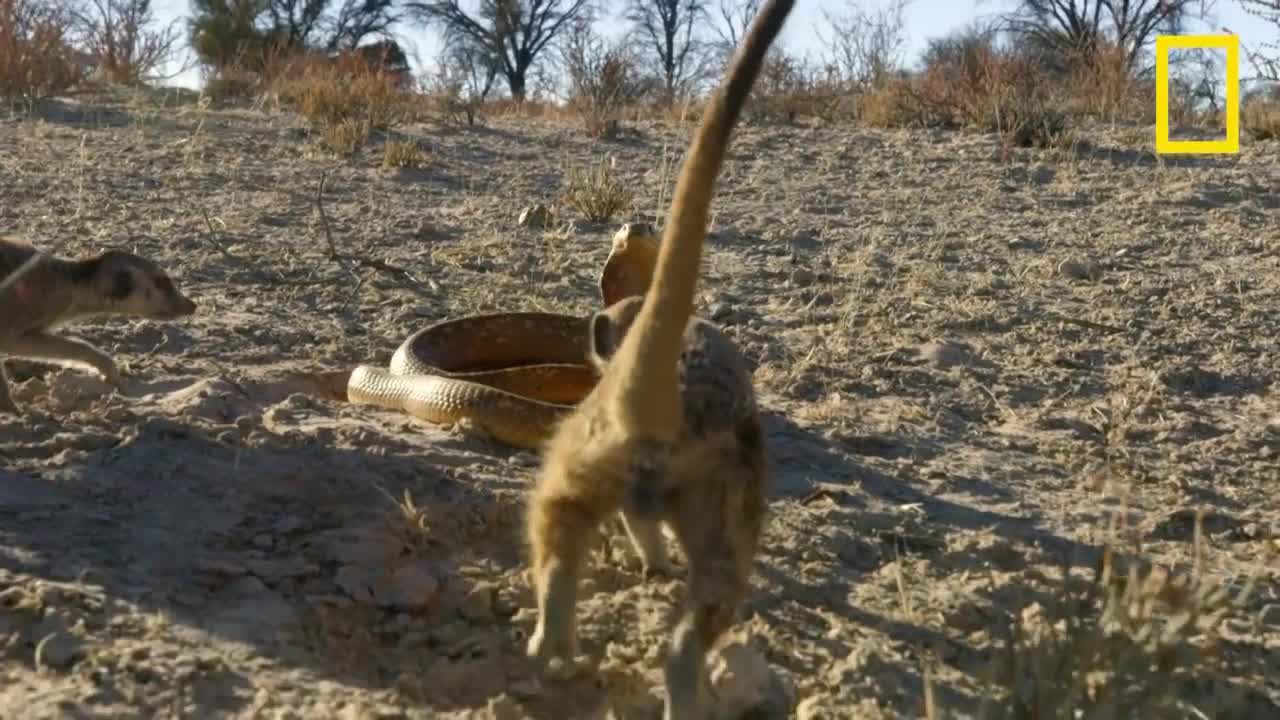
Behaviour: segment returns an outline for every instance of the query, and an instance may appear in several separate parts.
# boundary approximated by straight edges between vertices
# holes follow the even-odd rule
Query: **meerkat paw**
[[[578,655],[573,643],[562,640],[558,642],[550,640],[551,636],[540,622],[526,645],[526,656],[541,663],[544,676],[553,679],[565,679],[582,674],[590,668],[586,657]]]

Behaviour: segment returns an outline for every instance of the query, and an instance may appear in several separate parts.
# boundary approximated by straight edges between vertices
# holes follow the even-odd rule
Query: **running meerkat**
[[[0,412],[17,413],[18,409],[11,397],[3,364],[3,356],[83,363],[96,370],[117,389],[122,387],[122,378],[112,358],[87,342],[54,334],[57,327],[76,320],[103,315],[119,315],[166,321],[193,314],[197,306],[180,292],[166,273],[148,259],[125,251],[110,250],[88,259],[66,259],[44,253],[28,244],[9,237],[0,237]]]
[[[665,565],[660,524],[670,525],[688,563],[686,607],[672,634],[664,671],[666,720],[702,720],[713,710],[705,655],[731,625],[746,594],[764,521],[768,480],[763,435],[750,374],[737,347],[711,323],[693,316],[694,296],[714,188],[732,132],[767,51],[784,24],[795,0],[766,0],[721,85],[710,100],[681,171],[658,254],[655,273],[643,296],[631,296],[594,315],[589,326],[591,355],[602,376],[591,392],[559,426],[544,448],[541,468],[528,502],[526,528],[538,617],[525,651],[552,677],[575,673],[579,666],[576,621],[577,588],[591,535],[604,520],[620,511],[636,549],[648,568]]]

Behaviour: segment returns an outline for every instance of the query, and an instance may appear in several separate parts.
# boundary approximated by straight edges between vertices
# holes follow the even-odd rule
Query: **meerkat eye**
[[[134,288],[133,276],[126,270],[120,270],[113,273],[111,279],[111,285],[109,291],[109,296],[114,299],[123,299],[132,293]]]

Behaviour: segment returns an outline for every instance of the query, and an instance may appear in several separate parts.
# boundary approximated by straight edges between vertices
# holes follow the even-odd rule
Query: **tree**
[[[638,42],[646,54],[651,53],[657,62],[663,83],[664,102],[670,104],[707,76],[708,67],[706,47],[695,36],[695,29],[701,23],[710,21],[705,0],[628,0],[624,16],[633,26]]]
[[[379,37],[389,41],[392,35],[391,28],[402,19],[394,7],[394,0],[342,0],[341,6],[331,15],[326,24],[329,34],[327,45],[328,49],[355,48],[364,40],[371,37]]]
[[[474,15],[462,9],[459,0],[430,0],[426,2],[409,2],[404,6],[421,24],[441,28],[446,44],[465,40],[483,49],[497,60],[514,99],[525,99],[529,71],[543,51],[569,24],[590,7],[591,0],[479,0],[478,12]]]
[[[847,6],[842,13],[832,13],[826,9],[822,10],[825,23],[831,30],[831,38],[820,38],[827,49],[829,65],[845,86],[863,90],[880,86],[901,67],[907,39],[905,32],[905,9],[910,0],[894,0],[886,6],[870,11],[849,0],[846,0]]]
[[[460,38],[455,42],[446,45],[438,57],[434,73],[429,74],[425,83],[427,91],[439,96],[447,112],[453,115],[462,114],[468,125],[474,125],[482,105],[492,90],[500,68],[500,61],[485,49],[467,38]]]
[[[1280,41],[1262,44],[1262,48],[1253,50],[1244,49],[1260,80],[1271,83],[1280,83]],[[1280,0],[1238,0],[1243,10],[1247,13],[1273,25],[1280,31]]]
[[[1019,0],[1015,9],[1005,15],[1008,29],[1022,40],[1060,62],[1068,62],[1070,58],[1090,58],[1108,43],[1122,50],[1126,69],[1136,71],[1148,42],[1156,32],[1179,33],[1186,20],[1195,17],[1204,18],[1211,10],[1214,0]]]
[[[79,43],[95,67],[95,74],[110,82],[124,84],[138,84],[152,78],[177,52],[180,35],[176,20],[167,26],[158,26],[151,0],[88,0],[71,11]]]
[[[717,38],[713,44],[723,63],[727,63],[745,36],[747,29],[759,10],[762,0],[720,0],[717,10],[721,22],[712,26]]]
[[[269,43],[268,35],[257,27],[257,18],[265,8],[264,0],[191,0],[192,15],[189,20],[190,39],[193,51],[202,63],[220,69],[236,63],[260,61]]]
[[[232,62],[253,64],[261,62],[263,54],[269,49],[287,50],[319,49],[330,51],[355,49],[368,37],[390,38],[391,28],[399,19],[394,0],[339,0],[335,10],[335,0],[192,0],[191,30],[193,47],[202,62],[220,68]]]

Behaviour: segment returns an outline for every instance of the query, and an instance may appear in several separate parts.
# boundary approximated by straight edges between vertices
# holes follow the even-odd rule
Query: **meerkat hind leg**
[[[748,581],[741,568],[749,564],[750,553],[747,547],[733,538],[721,536],[705,528],[691,530],[687,524],[677,528],[688,558],[687,607],[672,634],[664,671],[664,681],[668,692],[664,720],[705,720],[710,717],[713,703],[705,657],[719,639],[734,623],[737,609],[745,593]]]
[[[713,700],[705,657],[735,621],[736,612],[748,593],[754,557],[762,533],[765,509],[763,457],[754,439],[759,426],[753,422],[749,432],[739,435],[743,457],[714,466],[704,477],[682,483],[681,491],[674,496],[670,521],[688,565],[686,609],[671,636],[664,673],[667,696],[665,720],[703,720],[711,715]]]
[[[602,518],[584,503],[570,497],[551,497],[540,487],[534,491],[535,495],[531,510],[532,579],[539,613],[537,623],[527,645],[526,655],[543,661],[551,676],[570,676],[579,670],[576,620],[577,590],[593,533]]]

